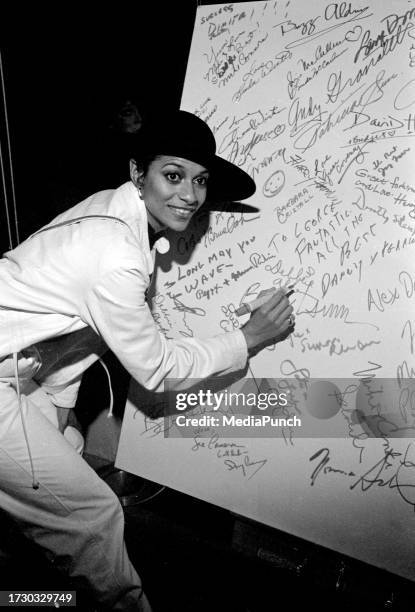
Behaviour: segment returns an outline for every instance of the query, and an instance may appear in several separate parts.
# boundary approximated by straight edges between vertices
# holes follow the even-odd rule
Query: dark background
[[[128,161],[122,165],[108,129],[109,118],[120,100],[127,97],[134,100],[145,118],[148,113],[163,113],[166,109],[179,107],[197,5],[196,0],[181,0],[175,3],[143,2],[112,4],[112,10],[102,3],[99,10],[85,2],[85,10],[70,3],[56,3],[50,7],[37,3],[15,8],[1,19],[1,46],[19,225],[21,239],[55,215],[95,191],[116,186],[128,178]],[[0,108],[0,125],[3,147],[5,142],[5,120]],[[2,216],[2,237],[4,241],[4,220]]]

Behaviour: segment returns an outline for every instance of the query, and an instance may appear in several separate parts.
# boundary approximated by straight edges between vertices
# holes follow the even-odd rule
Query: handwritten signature
[[[399,452],[387,446],[384,456],[362,474],[357,476],[353,471],[348,471],[335,467],[331,463],[330,452],[328,448],[322,448],[310,457],[310,461],[319,460],[310,477],[310,485],[314,486],[317,478],[323,474],[332,473],[355,479],[349,486],[350,490],[357,489],[364,493],[375,487],[385,487],[396,490],[400,497],[415,510],[415,445],[411,442],[407,447],[404,453]]]

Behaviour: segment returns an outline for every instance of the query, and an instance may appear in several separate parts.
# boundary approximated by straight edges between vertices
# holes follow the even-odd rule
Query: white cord
[[[11,185],[13,202],[14,222],[15,230],[16,231],[17,245],[20,241],[19,236],[19,230],[17,218],[16,199],[16,194],[14,186],[14,177],[13,170],[12,153],[10,141],[9,120],[7,114],[6,89],[4,82],[3,64],[0,51],[0,67],[1,89],[3,97],[4,114],[6,133],[7,145],[7,149],[9,160],[10,181]],[[9,246],[12,248],[12,245]]]
[[[108,368],[103,360],[100,357],[99,361],[102,366],[106,372],[108,379],[109,388],[110,400],[110,405],[109,410],[106,418],[110,418],[114,416],[113,413],[114,400],[110,374]]]
[[[14,221],[17,244],[19,243],[19,237],[18,222],[16,204],[16,198],[14,180],[13,166],[11,154],[11,147],[8,116],[5,88],[4,75],[1,51],[0,49],[0,79],[5,125],[5,130],[7,145],[7,149],[9,165],[10,179],[13,204]],[[2,151],[2,146],[0,141],[0,152],[1,170],[5,200],[6,213],[6,217],[9,235],[9,248],[13,249],[13,243],[8,204],[4,167],[4,163]]]
[[[33,461],[27,432],[24,414],[22,406],[18,368],[18,357],[16,352],[13,352],[13,358],[14,372],[16,388],[19,409],[22,426],[27,448],[30,464],[32,475],[32,486],[35,490],[39,489],[39,483],[36,478],[35,473]]]

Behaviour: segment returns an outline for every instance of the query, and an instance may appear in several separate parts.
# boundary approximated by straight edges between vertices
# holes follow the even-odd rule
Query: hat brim
[[[247,199],[255,193],[256,187],[254,180],[242,169],[230,162],[216,155],[209,161],[209,170],[211,174],[208,184],[208,204],[210,209],[216,203],[218,204],[226,202],[236,202]]]

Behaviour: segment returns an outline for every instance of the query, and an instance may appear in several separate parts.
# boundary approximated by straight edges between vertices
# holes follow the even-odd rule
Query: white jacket
[[[145,298],[154,264],[153,255],[149,247],[146,210],[133,184],[129,181],[117,189],[99,192],[55,218],[47,227],[70,221],[34,235],[0,259],[0,358],[34,345],[39,348],[44,364],[38,374],[43,386],[54,396],[55,403],[68,407],[74,406],[82,373],[105,348],[103,342],[113,351],[132,377],[149,390],[162,390],[164,378],[204,378],[242,369],[247,361],[247,346],[242,332],[238,330],[204,340],[190,339],[168,340],[159,332]],[[91,218],[75,221],[89,215],[111,216],[122,220]],[[166,250],[159,240],[155,248]]]

